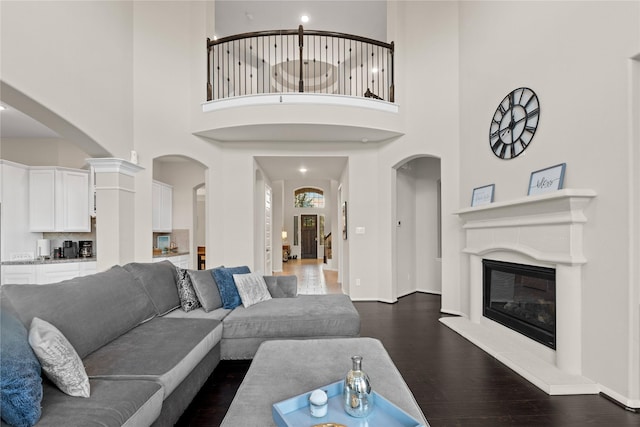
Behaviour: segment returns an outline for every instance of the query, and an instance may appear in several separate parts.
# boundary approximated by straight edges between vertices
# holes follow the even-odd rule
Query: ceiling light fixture
[[[0,105],[0,111],[6,110],[6,107],[2,105]]]
[[[373,72],[371,73],[376,73],[378,72],[378,68],[373,67],[371,71]]]
[[[309,22],[309,16],[307,15],[302,15],[300,18],[300,19],[302,23],[306,23]]]
[[[300,172],[304,174],[305,173],[307,172],[307,169],[303,167],[302,166],[299,170]]]

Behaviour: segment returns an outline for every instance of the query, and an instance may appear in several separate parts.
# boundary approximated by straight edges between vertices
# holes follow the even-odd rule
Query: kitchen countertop
[[[179,256],[184,255],[188,255],[191,253],[187,251],[179,251],[177,252],[171,252],[160,254],[155,254],[154,253],[153,258],[165,258]]]
[[[24,260],[8,261],[4,261],[0,263],[2,265],[29,265],[52,264],[66,263],[81,262],[94,262],[97,260],[94,256],[90,258],[74,258],[52,259],[48,259],[40,260],[36,259],[32,260]]]

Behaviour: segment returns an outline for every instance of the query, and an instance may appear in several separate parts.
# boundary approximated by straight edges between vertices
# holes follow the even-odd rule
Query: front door
[[[301,215],[301,259],[310,258],[317,259],[317,215]]]

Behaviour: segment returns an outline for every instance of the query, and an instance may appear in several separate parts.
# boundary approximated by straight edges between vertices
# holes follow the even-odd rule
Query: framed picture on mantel
[[[473,191],[472,196],[471,207],[479,206],[487,204],[492,203],[494,199],[495,184],[491,184],[486,186],[475,188]]]
[[[566,165],[566,163],[563,163],[533,172],[532,171],[529,183],[528,195],[537,195],[558,190],[563,188],[563,183]]]

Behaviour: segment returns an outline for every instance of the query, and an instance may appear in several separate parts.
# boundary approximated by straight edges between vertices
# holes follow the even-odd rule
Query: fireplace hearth
[[[483,315],[488,318],[522,334],[550,348],[555,349],[556,341],[556,304],[555,269],[483,259]]]

